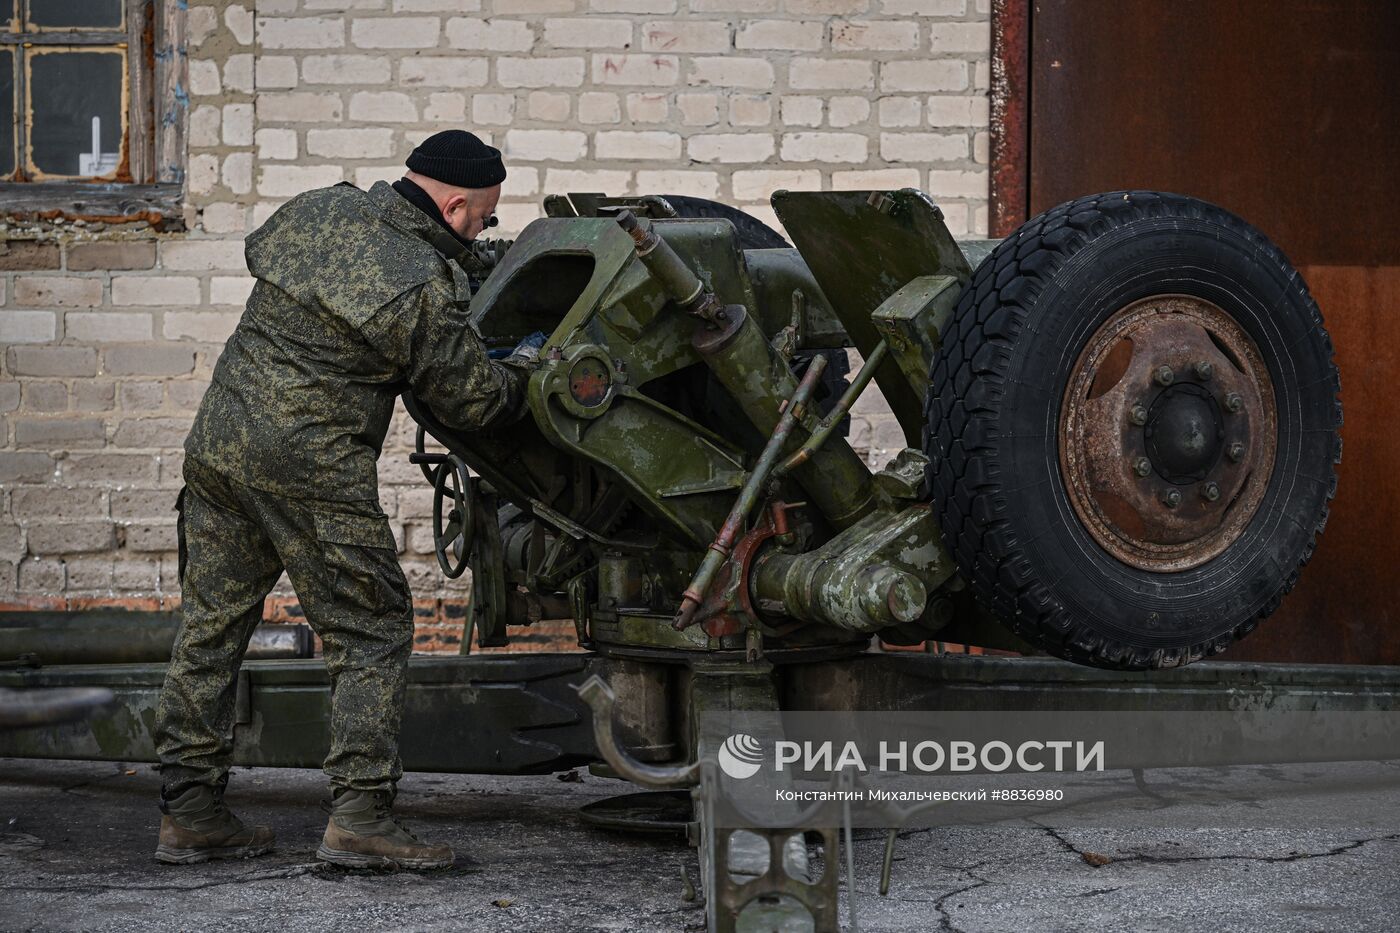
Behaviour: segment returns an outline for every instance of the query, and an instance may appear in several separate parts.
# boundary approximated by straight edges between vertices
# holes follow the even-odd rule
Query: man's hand
[[[540,351],[547,339],[547,335],[542,331],[536,331],[520,341],[512,352],[507,358],[507,362],[532,363],[538,359]]]

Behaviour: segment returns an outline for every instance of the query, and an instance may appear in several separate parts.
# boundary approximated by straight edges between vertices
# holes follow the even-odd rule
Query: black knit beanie
[[[446,130],[438,133],[423,141],[408,157],[406,164],[410,170],[453,186],[467,188],[489,188],[501,183],[507,177],[500,150],[486,144],[474,134],[463,130]]]

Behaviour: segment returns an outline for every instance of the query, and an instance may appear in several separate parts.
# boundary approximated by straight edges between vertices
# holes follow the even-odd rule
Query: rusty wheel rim
[[[1191,296],[1165,295],[1138,300],[1114,313],[1093,335],[1075,363],[1060,409],[1059,450],[1062,473],[1073,509],[1094,541],[1114,558],[1137,569],[1167,573],[1194,568],[1216,557],[1240,537],[1262,501],[1273,470],[1277,439],[1277,410],[1270,376],[1254,342],[1228,314],[1211,302]]]

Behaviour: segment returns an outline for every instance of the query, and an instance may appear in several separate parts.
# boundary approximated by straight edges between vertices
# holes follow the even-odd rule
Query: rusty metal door
[[[1342,376],[1345,444],[1338,494],[1317,553],[1277,616],[1226,656],[1233,659],[1400,664],[1400,546],[1395,539],[1400,511],[1400,218],[1400,7],[1394,0],[1119,0],[1113,4],[1057,0],[1006,0],[997,7],[997,53],[1013,85],[1024,82],[1029,103],[1011,101],[994,171],[1003,191],[993,202],[1003,223],[1086,193],[1127,187],[1177,191],[1218,203],[1246,218],[1279,243],[1307,280],[1326,317]]]

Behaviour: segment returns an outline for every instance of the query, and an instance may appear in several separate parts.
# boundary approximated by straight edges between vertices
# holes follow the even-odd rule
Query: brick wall
[[[6,223],[0,256],[0,603],[55,606],[112,602],[167,606],[176,597],[173,500],[180,483],[180,446],[215,361],[251,285],[242,260],[242,238],[291,194],[346,179],[360,185],[398,177],[409,149],[437,129],[466,125],[504,149],[510,173],[499,212],[507,237],[538,216],[543,194],[573,190],[689,194],[732,202],[776,224],[766,199],[774,188],[922,187],[940,203],[955,234],[983,234],[987,225],[988,0],[191,0],[188,12],[188,175],[184,233],[159,232],[145,223]],[[383,495],[423,617],[422,646],[438,646],[458,627],[465,584],[442,580],[431,557],[430,498],[417,470],[406,463],[412,428],[400,412],[380,466]],[[877,461],[901,444],[891,418],[878,403],[861,405],[852,438]]]

